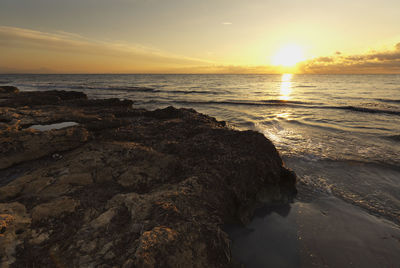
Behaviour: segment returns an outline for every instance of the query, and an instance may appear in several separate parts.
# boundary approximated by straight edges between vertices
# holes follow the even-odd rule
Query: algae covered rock
[[[19,91],[17,87],[11,86],[0,86],[0,94],[9,94],[18,93]]]

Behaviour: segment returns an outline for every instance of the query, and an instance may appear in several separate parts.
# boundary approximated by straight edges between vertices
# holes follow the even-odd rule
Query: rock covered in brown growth
[[[154,111],[132,109],[132,101],[108,100],[89,100],[82,93],[53,91],[10,93],[0,101],[0,245],[1,267],[232,267],[229,238],[221,228],[224,223],[249,220],[258,201],[287,201],[295,192],[295,175],[284,167],[278,153],[272,143],[259,133],[251,131],[242,132],[226,128],[224,123],[189,109],[176,109],[172,107]],[[28,127],[34,125],[47,125],[62,122],[75,122],[79,125],[54,130],[40,131]]]
[[[19,91],[17,87],[11,86],[0,86],[0,94],[11,94],[18,93]]]
[[[1,89],[8,88],[13,88],[17,90],[10,92],[4,92],[7,93],[15,93],[10,96],[0,103],[0,106],[7,107],[35,106],[46,105],[56,105],[61,103],[65,103],[69,101],[76,101],[82,99],[86,100],[87,96],[82,92],[64,91],[48,91],[26,92],[20,92],[14,87],[0,87],[0,92],[2,92]]]

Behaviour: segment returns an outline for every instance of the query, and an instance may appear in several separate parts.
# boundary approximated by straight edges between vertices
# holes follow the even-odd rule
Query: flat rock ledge
[[[133,101],[114,99],[94,100],[79,92],[54,91],[38,92],[20,92],[14,87],[0,87],[0,267],[234,267],[236,262],[231,257],[229,236],[220,228],[227,223],[248,222],[258,202],[288,202],[296,192],[296,178],[294,173],[285,168],[275,146],[260,133],[252,131],[238,131],[228,127],[225,123],[190,109],[177,109],[170,107],[153,111],[132,108]],[[76,122],[73,126],[42,131],[30,127],[34,125],[48,125],[65,122]]]

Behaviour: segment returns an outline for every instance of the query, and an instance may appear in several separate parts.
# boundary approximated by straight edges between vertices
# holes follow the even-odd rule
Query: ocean
[[[198,111],[228,122],[230,126],[242,130],[255,130],[261,132],[275,144],[287,166],[295,171],[298,176],[298,202],[306,204],[320,197],[335,198],[345,206],[389,222],[398,227],[400,223],[400,75],[300,75],[294,74],[272,75],[108,75],[0,75],[0,85],[13,85],[24,91],[41,90],[69,90],[82,91],[92,98],[118,98],[134,100],[134,106],[139,108],[154,109],[169,106],[193,108]]]

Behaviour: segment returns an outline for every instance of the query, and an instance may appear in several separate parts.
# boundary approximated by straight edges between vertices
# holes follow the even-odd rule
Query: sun
[[[303,50],[300,46],[292,44],[291,45],[287,45],[281,48],[272,58],[272,64],[276,66],[280,66],[291,67],[304,60],[304,55]]]

